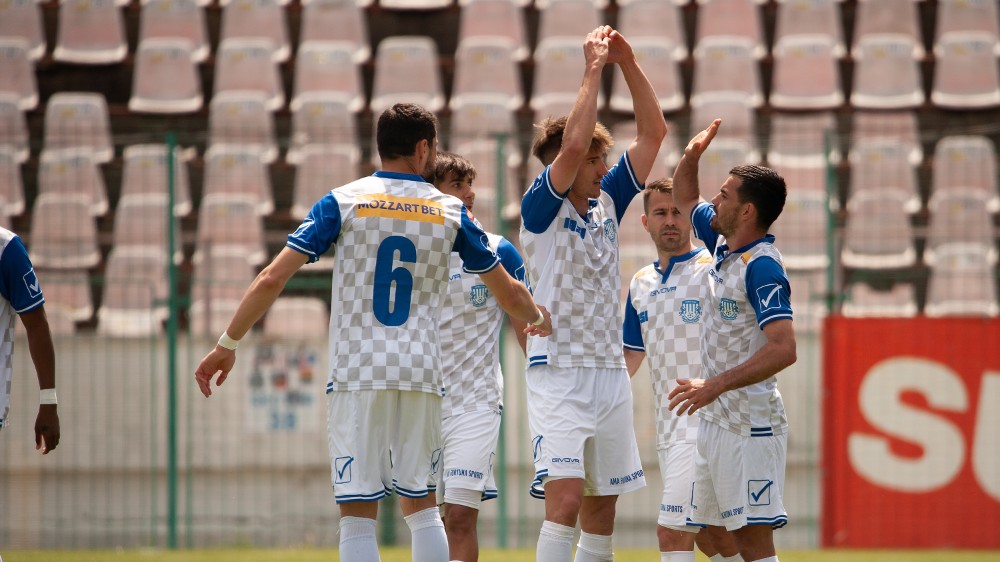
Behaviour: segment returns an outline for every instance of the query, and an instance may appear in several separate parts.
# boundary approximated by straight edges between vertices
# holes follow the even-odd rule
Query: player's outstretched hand
[[[716,119],[707,128],[700,132],[691,139],[684,151],[684,155],[689,157],[698,158],[702,155],[716,135],[721,124],[721,119]]]
[[[552,331],[552,324],[550,312],[543,306],[537,305],[538,310],[542,313],[544,320],[541,325],[536,325],[528,323],[524,331],[525,334],[534,336],[545,337],[551,335]]]
[[[618,64],[629,61],[634,58],[634,53],[630,44],[618,30],[612,29],[609,34],[609,52],[607,60],[607,64]]]
[[[588,65],[595,63],[602,66],[608,62],[608,58],[610,47],[610,40],[608,36],[613,29],[609,26],[600,26],[587,35],[584,44],[584,51],[585,59]]]
[[[716,389],[716,385],[711,380],[701,379],[677,379],[678,384],[668,395],[669,402],[668,409],[674,412],[678,415],[691,414],[717,399],[721,392]]]
[[[205,356],[197,368],[195,373],[195,377],[201,391],[206,398],[212,395],[211,382],[216,373],[220,373],[216,381],[216,386],[221,386],[228,376],[235,363],[236,357],[236,352],[217,345],[214,349]]]
[[[41,450],[44,455],[55,449],[59,442],[60,438],[60,424],[57,412],[57,407],[53,404],[42,404],[39,408],[34,427],[36,450]]]

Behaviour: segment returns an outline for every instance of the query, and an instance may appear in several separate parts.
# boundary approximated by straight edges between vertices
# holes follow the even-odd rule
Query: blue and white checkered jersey
[[[404,390],[442,394],[442,381],[438,332],[430,327],[438,326],[442,299],[447,287],[451,252],[459,253],[467,272],[484,273],[499,265],[499,259],[489,247],[486,235],[470,218],[460,200],[440,192],[419,176],[378,171],[373,175],[334,189],[315,204],[300,227],[288,237],[287,246],[309,256],[313,262],[333,246],[334,258],[330,331],[330,372],[326,392],[366,390]]]
[[[551,312],[553,331],[548,338],[529,336],[527,346],[528,366],[547,364],[561,367],[624,368],[624,360],[622,350],[618,226],[630,202],[645,187],[636,180],[626,152],[603,178],[600,197],[589,202],[591,206],[586,216],[581,216],[564,195],[559,195],[550,181],[549,166],[541,172],[522,200],[520,239],[535,300]]]
[[[741,248],[730,250],[722,237],[711,228],[710,221],[716,215],[713,205],[703,202],[692,209],[691,222],[696,235],[714,255],[714,266],[709,270],[708,295],[702,345],[702,354],[706,377],[711,378],[744,363],[766,344],[766,337],[762,329],[767,323],[780,319],[792,319],[789,282],[783,268],[781,255],[774,246],[774,235],[768,235]],[[746,436],[783,434],[787,429],[787,421],[776,378],[772,376],[765,380],[736,390],[723,393],[716,401],[701,409],[702,419],[712,421],[731,431]]]
[[[45,303],[39,282],[22,241],[15,233],[0,227],[0,297],[0,346],[0,428],[2,428],[9,412],[12,374],[12,362],[15,321],[15,316],[31,311]]]
[[[638,271],[631,281],[623,325],[624,348],[646,353],[656,402],[657,446],[663,448],[672,443],[693,443],[697,440],[699,416],[676,415],[668,409],[670,391],[677,386],[676,378],[701,378],[702,366],[700,344],[704,313],[707,273],[713,261],[706,248],[698,248],[688,253],[671,258],[664,270],[658,261]]]
[[[503,376],[500,368],[499,341],[505,314],[479,275],[463,272],[459,257],[453,254],[447,293],[443,300],[439,333],[445,393],[442,405],[442,416],[446,417],[472,411],[488,411],[499,412],[502,404]],[[511,276],[525,283],[525,269],[521,256],[509,241],[497,234],[488,234],[490,248],[496,252],[501,263]]]

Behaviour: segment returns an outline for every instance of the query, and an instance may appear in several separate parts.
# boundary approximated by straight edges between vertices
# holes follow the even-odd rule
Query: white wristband
[[[40,405],[58,405],[56,390],[54,387],[49,389],[41,389],[39,401]]]
[[[230,337],[226,331],[220,337],[218,341],[218,345],[226,349],[231,350],[236,350],[240,340],[236,340]]]
[[[544,323],[545,319],[544,315],[541,310],[536,308],[536,309],[538,313],[538,317],[533,323],[532,321],[532,325],[536,326],[540,326]]]

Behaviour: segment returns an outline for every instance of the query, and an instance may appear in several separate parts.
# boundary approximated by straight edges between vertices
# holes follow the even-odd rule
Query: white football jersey
[[[12,375],[12,362],[14,334],[16,315],[26,313],[44,304],[44,299],[39,282],[23,244],[18,236],[9,230],[0,227],[0,297],[0,364],[0,428],[2,428],[9,412]]]
[[[503,384],[499,353],[500,333],[505,314],[480,277],[462,270],[460,258],[453,253],[447,292],[443,300],[439,333],[445,393],[442,405],[442,416],[447,417],[465,412],[486,410],[498,412],[502,406]],[[520,256],[512,244],[499,235],[488,234],[490,247],[498,256],[502,264],[513,277],[524,283],[524,266]]]
[[[677,386],[676,379],[702,378],[701,335],[705,307],[706,275],[713,262],[706,248],[697,248],[691,252],[672,258],[663,271],[659,262],[645,267],[635,274],[631,282],[624,323],[624,348],[645,352],[649,364],[656,406],[657,442],[659,449],[676,442],[694,443],[697,438],[699,415],[677,415],[669,410],[669,392]]]
[[[330,341],[330,372],[326,391],[382,390],[386,389],[443,393],[437,325],[448,278],[451,252],[458,251],[468,272],[483,273],[498,265],[499,260],[487,245],[486,234],[470,220],[461,201],[434,188],[417,175],[378,172],[332,191],[315,204],[304,222],[288,239],[288,246],[309,256],[314,262],[332,246],[335,256],[333,272]]]
[[[769,322],[781,319],[792,319],[789,282],[783,268],[780,254],[773,245],[774,237],[769,235],[746,246],[731,251],[720,236],[710,226],[711,219],[715,214],[714,207],[702,202],[692,212],[691,221],[696,234],[714,254],[714,264],[709,270],[708,291],[702,352],[705,375],[708,379],[744,363],[765,345],[767,339],[762,329]],[[776,377],[772,376],[764,381],[722,393],[718,399],[700,410],[703,420],[709,420],[733,432],[746,436],[780,435],[787,431],[787,421]]]
[[[618,226],[630,202],[645,187],[636,181],[626,152],[603,179],[599,198],[590,201],[591,207],[586,217],[582,217],[564,195],[559,195],[550,183],[548,166],[536,179],[522,201],[522,223],[520,235],[529,277],[536,302],[546,307],[551,313],[553,329],[551,336],[544,338],[529,336],[527,350],[529,367],[546,364],[560,367],[609,368],[624,368],[621,326]]]

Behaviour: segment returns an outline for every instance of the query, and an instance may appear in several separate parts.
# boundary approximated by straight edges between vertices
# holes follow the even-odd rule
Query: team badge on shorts
[[[470,298],[471,304],[475,307],[481,307],[485,305],[489,296],[488,288],[483,284],[473,286],[470,292]]]
[[[722,298],[719,305],[719,310],[722,318],[726,320],[734,320],[738,317],[739,309],[737,304],[733,299]]]
[[[680,318],[685,323],[696,323],[701,319],[702,309],[700,302],[694,299],[686,299],[681,302],[680,311]]]
[[[617,229],[614,220],[609,218],[604,221],[603,226],[606,238],[612,243],[616,242],[617,233]]]

